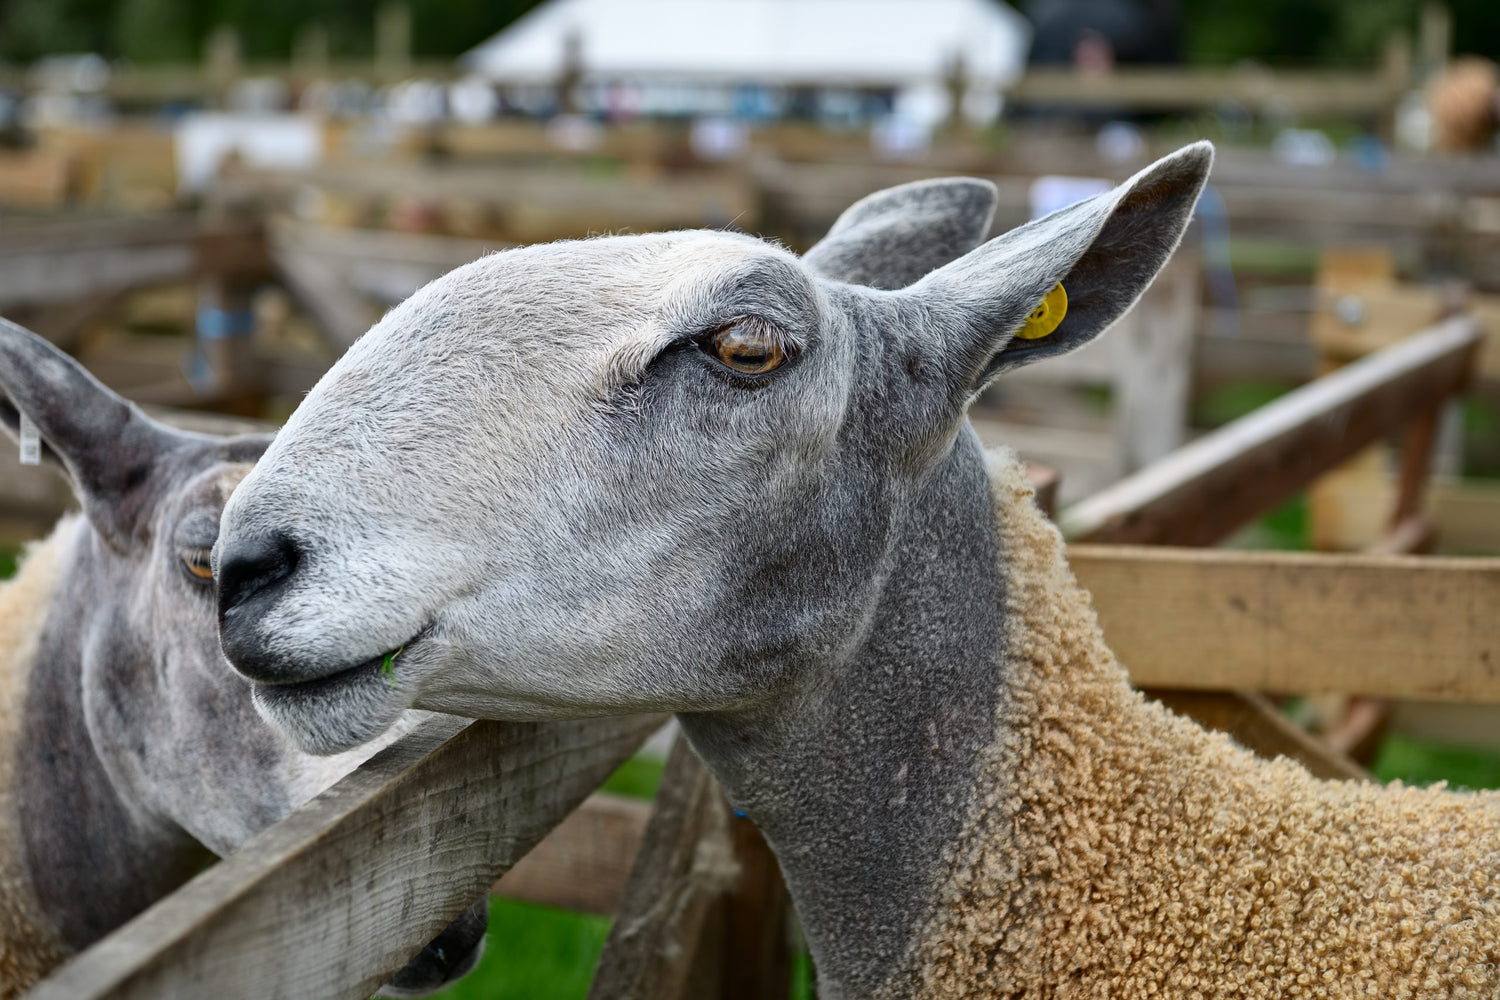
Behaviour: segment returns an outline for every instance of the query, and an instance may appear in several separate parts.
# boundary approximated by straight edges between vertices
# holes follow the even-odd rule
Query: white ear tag
[[[41,460],[41,443],[37,427],[26,415],[22,414],[19,420],[19,439],[20,451],[19,462],[24,465],[39,465]]]

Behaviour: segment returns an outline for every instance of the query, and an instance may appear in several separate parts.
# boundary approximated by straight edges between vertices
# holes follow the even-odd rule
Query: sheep
[[[19,327],[0,321],[0,418],[14,433],[24,413],[71,479],[84,513],[65,516],[47,539],[29,547],[14,579],[0,586],[0,998],[15,997],[76,950],[84,948],[350,771],[377,745],[325,759],[299,753],[256,716],[245,684],[224,663],[218,649],[209,557],[224,500],[269,441],[265,435],[224,439],[177,432],[148,418],[87,375],[73,360]],[[439,937],[448,957],[429,949],[400,972],[387,991],[390,996],[423,996],[468,971],[478,959],[488,919],[482,901]],[[401,720],[386,743],[413,721]]]
[[[1196,143],[1150,166],[1117,188],[1000,236],[902,287],[851,282],[946,220],[913,198],[909,223],[840,225],[805,258],[731,233],[676,233],[557,244],[496,254],[437,280],[375,325],[310,393],[226,507],[217,550],[221,644],[266,717],[310,751],[338,751],[382,731],[404,703],[490,719],[536,719],[671,710],[734,804],[760,826],[779,859],[813,954],[821,997],[1494,997],[1500,990],[1500,803],[1494,796],[1319,782],[1290,761],[1265,762],[1132,692],[1013,457],[990,472],[965,410],[1004,371],[1071,350],[1097,336],[1137,298],[1177,245],[1211,167],[1212,147]],[[899,190],[873,214],[903,217]],[[393,674],[380,672],[384,652],[400,647]]]

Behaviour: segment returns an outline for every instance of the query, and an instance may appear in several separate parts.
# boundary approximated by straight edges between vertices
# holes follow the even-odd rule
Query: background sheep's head
[[[783,695],[855,646],[872,613],[892,557],[892,525],[909,514],[922,484],[964,434],[965,406],[1002,371],[1076,348],[1100,333],[1133,302],[1176,246],[1207,174],[1212,149],[1200,143],[1162,160],[1118,188],[970,249],[988,223],[988,199],[977,182],[896,189],[855,206],[805,259],[744,235],[691,232],[540,245],[483,258],[427,286],[374,327],[314,388],[229,504],[217,553],[222,641],[232,663],[255,682],[260,708],[310,750],[335,751],[379,734],[407,704],[486,717],[520,719],[658,710],[716,712]],[[1029,313],[1061,282],[1070,300],[1064,323],[1042,339],[1016,338]]]

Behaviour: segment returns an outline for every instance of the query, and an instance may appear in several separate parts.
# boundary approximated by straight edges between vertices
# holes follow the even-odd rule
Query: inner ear
[[[1067,314],[1054,332],[1038,339],[1014,338],[1000,351],[993,374],[1074,350],[1101,334],[1136,302],[1177,246],[1190,219],[1191,205],[1187,207],[1189,217],[1178,222],[1183,206],[1172,205],[1155,184],[1144,190],[1133,191],[1123,200],[1077,262],[1059,280],[1067,295]]]
[[[1134,304],[1182,240],[1214,160],[1214,146],[1199,141],[1159,160],[1111,192],[1089,198],[998,237],[913,288],[930,301],[949,300],[968,320],[944,346],[954,360],[960,399],[972,399],[1000,373],[1079,348],[1105,331]],[[1032,340],[1019,336],[1030,314],[1061,283],[1068,297],[1067,313],[1055,329]]]

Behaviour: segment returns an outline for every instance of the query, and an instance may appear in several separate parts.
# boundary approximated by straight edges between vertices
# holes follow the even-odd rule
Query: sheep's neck
[[[931,476],[892,552],[889,577],[858,651],[789,703],[744,714],[683,717],[687,732],[734,802],[759,824],[777,853],[819,968],[821,997],[866,997],[890,978],[912,941],[933,894],[932,874],[940,867],[946,845],[960,833],[977,760],[992,738],[1000,687],[997,653],[1003,642],[997,539],[981,449],[971,432],[963,434],[949,460]]]
[[[975,545],[982,525],[948,523],[967,514],[972,463],[964,460],[923,510],[935,531],[919,531],[881,620],[848,671],[768,719],[685,718],[689,733],[736,803],[761,824],[780,860],[818,965],[821,996],[956,1000],[961,997],[1217,995],[1280,997],[1307,982],[1337,982],[1351,995],[1420,995],[1428,972],[1468,977],[1471,988],[1442,994],[1488,998],[1500,994],[1500,800],[1317,782],[1293,763],[1263,761],[1137,695],[1104,643],[1087,597],[1065,566],[1061,539],[1034,506],[1018,465],[999,472],[982,497],[998,509],[990,545]],[[1004,625],[982,646],[963,614]],[[971,548],[963,552],[934,536],[957,530]],[[975,613],[975,594],[991,601],[992,617]],[[974,574],[978,558],[990,559],[985,585]]]

